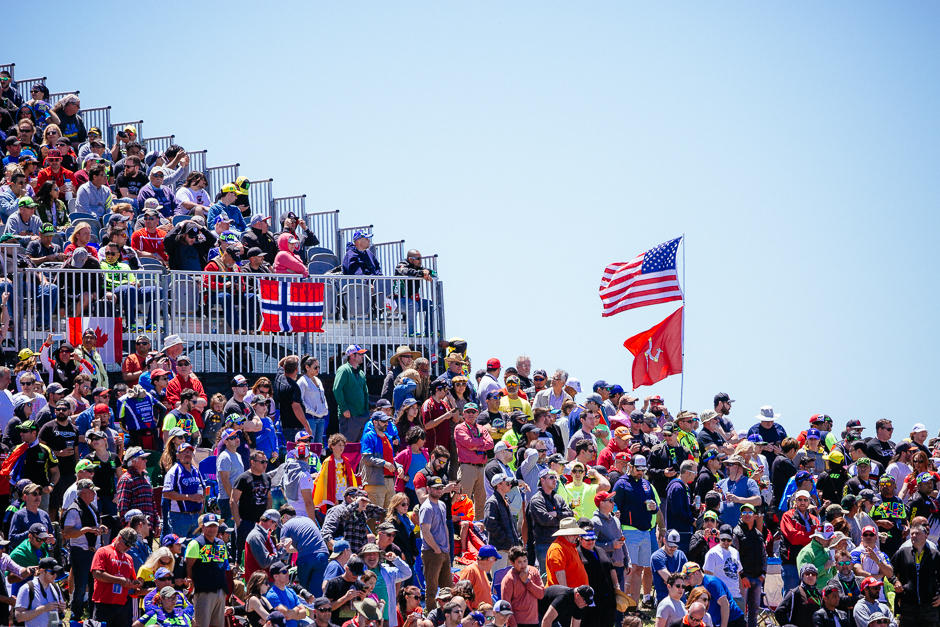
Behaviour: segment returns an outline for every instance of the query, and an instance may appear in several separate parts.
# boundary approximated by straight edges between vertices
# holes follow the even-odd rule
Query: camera
[[[509,480],[509,484],[514,488],[519,486],[519,482],[517,478],[513,478]]]

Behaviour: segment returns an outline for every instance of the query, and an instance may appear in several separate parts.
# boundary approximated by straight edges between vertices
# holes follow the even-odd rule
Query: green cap
[[[40,234],[54,234],[56,230],[54,225],[50,223],[43,223],[40,229]]]
[[[25,197],[20,198],[17,203],[18,207],[34,207],[38,206],[36,202],[29,196],[23,196]]]
[[[33,420],[28,420],[19,424],[16,428],[23,431],[37,430],[38,428],[36,424]]]

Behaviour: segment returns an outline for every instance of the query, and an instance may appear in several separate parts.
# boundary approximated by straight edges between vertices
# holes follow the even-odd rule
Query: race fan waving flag
[[[630,309],[684,299],[678,281],[676,261],[677,251],[682,238],[679,237],[657,246],[641,254],[628,263],[621,262],[609,264],[606,268],[601,283],[599,292],[603,305],[603,317],[611,316]]]

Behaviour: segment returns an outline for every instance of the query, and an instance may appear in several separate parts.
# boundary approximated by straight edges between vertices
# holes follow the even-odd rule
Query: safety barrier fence
[[[208,177],[207,172],[207,150],[191,151],[187,150],[187,154],[190,159],[190,172],[197,171],[201,172]],[[214,198],[215,191],[210,189],[208,193]]]
[[[68,95],[80,95],[80,90],[75,90],[73,91],[66,91],[60,92],[50,93],[47,101],[49,104],[54,106],[57,102],[63,98]]]
[[[142,129],[143,120],[136,120],[127,122],[109,123],[108,138],[109,145],[113,145],[117,137],[119,132],[124,132],[124,129],[129,126],[135,129],[136,139],[139,139],[143,136]],[[86,121],[86,129],[88,127]]]
[[[84,109],[83,107],[80,111],[86,129],[90,129],[94,127],[101,129],[109,129],[105,131],[110,137],[110,129],[111,125],[110,118],[111,106],[103,107]],[[113,145],[113,140],[108,140],[111,142],[109,146]],[[73,146],[73,150],[78,148]]]
[[[170,135],[166,136],[161,136],[148,138],[140,140],[148,153],[152,151],[164,152],[174,143],[175,135]]]
[[[404,259],[404,240],[373,244],[372,249],[384,274],[392,274],[397,264]]]
[[[304,220],[309,230],[316,235],[320,243],[320,247],[333,251],[338,257],[340,253],[336,249],[336,233],[338,226],[339,210],[310,213],[303,217]]]
[[[252,214],[260,213],[264,215],[273,215],[273,179],[266,179],[268,180],[250,181],[248,196]]]
[[[16,82],[17,89],[24,102],[30,100],[30,94],[32,86],[38,84],[44,84],[48,77],[37,77],[35,78],[30,78],[21,80]]]
[[[8,285],[17,349],[27,347],[38,351],[45,340],[68,339],[69,318],[84,318],[80,326],[95,325],[113,343],[119,332],[123,356],[134,350],[134,340],[140,332],[149,335],[156,348],[167,334],[180,334],[198,372],[274,372],[281,358],[291,354],[313,354],[319,358],[326,374],[342,365],[346,345],[359,344],[368,350],[367,374],[381,375],[396,347],[406,343],[429,357],[436,354],[438,341],[444,337],[441,283],[401,277],[348,277],[341,275],[314,276],[257,274],[246,272],[183,272],[149,268],[130,271],[42,267],[14,270],[17,279]],[[298,323],[293,314],[303,311],[321,315],[323,332],[286,332],[286,322]],[[299,283],[322,284],[321,293],[306,301],[289,286]],[[283,326],[263,330],[264,314]],[[108,368],[120,369],[120,359]]]
[[[303,217],[305,213],[305,204],[306,195],[293,196],[273,198],[272,228],[279,228],[280,221],[289,213],[293,212],[295,216]]]
[[[239,163],[216,166],[207,167],[205,171],[206,177],[208,181],[208,192],[213,198],[220,191],[222,186],[229,183],[234,183],[239,175]]]
[[[0,64],[0,71],[4,71],[8,72],[15,82],[15,62],[10,64]]]

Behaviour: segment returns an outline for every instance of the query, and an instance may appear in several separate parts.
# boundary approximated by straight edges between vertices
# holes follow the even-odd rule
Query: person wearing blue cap
[[[474,600],[469,604],[472,609],[478,609],[481,604],[491,599],[490,573],[494,565],[501,556],[494,546],[488,544],[482,546],[478,551],[477,561],[469,566],[461,572],[458,578],[459,581],[468,581],[473,585],[474,593]]]
[[[352,241],[347,243],[345,255],[342,262],[343,274],[348,275],[379,276],[382,274],[379,262],[371,249],[373,235],[361,228],[353,232]]]

